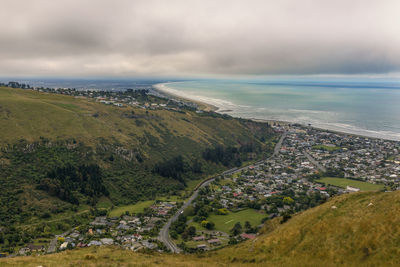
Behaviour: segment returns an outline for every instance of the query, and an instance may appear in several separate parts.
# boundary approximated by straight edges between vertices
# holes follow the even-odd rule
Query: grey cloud
[[[93,76],[187,75],[246,75],[285,74],[355,74],[400,72],[400,23],[397,12],[400,8],[400,2],[393,0],[340,0],[336,1],[318,0],[243,1],[239,0],[200,1],[182,0],[157,1],[99,0],[37,0],[33,1],[13,0],[3,0],[0,15],[6,23],[0,24],[0,75]]]

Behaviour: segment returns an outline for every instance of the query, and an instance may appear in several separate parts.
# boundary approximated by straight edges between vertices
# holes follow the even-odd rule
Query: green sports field
[[[343,178],[329,177],[325,177],[315,181],[318,182],[323,183],[329,185],[337,186],[338,187],[345,188],[348,186],[350,186],[358,188],[362,191],[375,191],[380,190],[384,188],[384,186],[379,184],[373,184],[365,182],[348,179]]]
[[[230,231],[237,222],[240,222],[243,228],[246,221],[249,221],[253,227],[261,224],[261,220],[267,215],[265,214],[253,209],[248,209],[237,212],[231,212],[226,215],[220,215],[212,214],[206,219],[215,223],[215,229],[227,233],[231,232]],[[201,224],[196,223],[191,223],[198,229],[205,229],[199,225]]]

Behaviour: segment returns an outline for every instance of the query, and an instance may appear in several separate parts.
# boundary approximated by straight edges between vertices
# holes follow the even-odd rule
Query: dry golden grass
[[[399,265],[400,247],[400,240],[399,236],[400,230],[400,191],[390,193],[359,193],[339,196],[320,206],[297,215],[283,225],[279,225],[270,233],[260,237],[253,243],[247,242],[235,248],[229,248],[222,254],[229,255],[235,255],[236,261],[253,261],[257,263],[266,262],[279,265],[316,266],[356,265],[368,266]],[[226,256],[226,260],[232,259]],[[331,207],[336,205],[336,209]]]
[[[69,251],[47,256],[36,256],[14,258],[7,261],[0,261],[0,266],[82,266],[183,266],[187,267],[192,266],[206,266],[210,264],[210,260],[203,257],[200,258],[195,256],[187,255],[173,255],[154,253],[156,254],[147,254],[137,253],[112,247],[97,248],[93,247],[73,251]],[[203,260],[207,260],[207,262],[202,263]]]

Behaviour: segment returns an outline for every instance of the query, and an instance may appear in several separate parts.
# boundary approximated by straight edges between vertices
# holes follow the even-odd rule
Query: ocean
[[[315,127],[354,134],[400,141],[400,81],[395,80],[367,79],[363,80],[299,80],[247,81],[208,80],[175,82],[158,84],[154,86],[159,90],[185,98],[203,102],[216,106],[219,112],[242,118],[284,121],[294,123],[298,123],[306,125],[310,124]]]

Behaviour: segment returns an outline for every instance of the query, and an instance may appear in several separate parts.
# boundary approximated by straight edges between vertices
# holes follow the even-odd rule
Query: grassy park
[[[331,185],[343,188],[345,188],[348,186],[359,188],[362,191],[375,191],[380,190],[384,188],[384,186],[379,184],[373,184],[365,182],[354,180],[342,178],[330,177],[325,177],[318,180],[316,181],[322,183],[323,183],[327,185]]]
[[[252,226],[256,226],[261,224],[261,220],[267,215],[265,214],[253,209],[247,209],[237,212],[230,212],[226,215],[220,215],[212,214],[206,219],[215,223],[215,229],[227,233],[231,232],[230,231],[237,222],[240,222],[243,227],[246,221],[250,222]],[[197,228],[195,229],[205,229],[198,223],[192,222],[191,224]]]
[[[149,200],[147,201],[141,201],[137,203],[130,205],[123,206],[117,207],[110,211],[109,216],[112,217],[117,217],[123,214],[127,211],[130,213],[139,213],[143,212],[144,209],[151,206],[154,202],[154,200]]]

